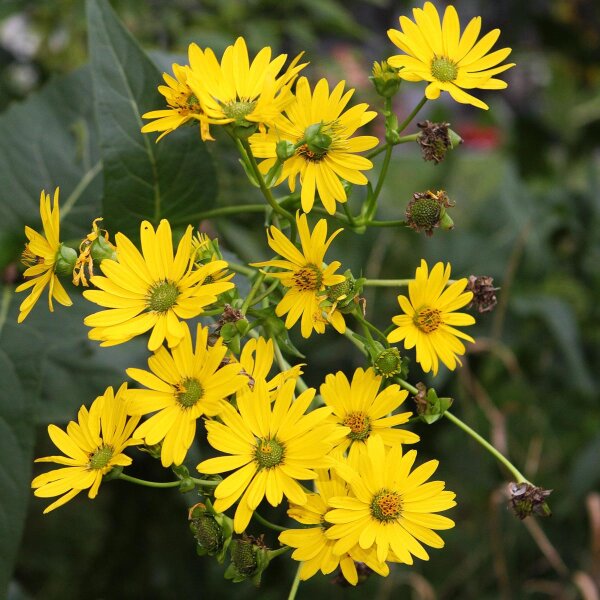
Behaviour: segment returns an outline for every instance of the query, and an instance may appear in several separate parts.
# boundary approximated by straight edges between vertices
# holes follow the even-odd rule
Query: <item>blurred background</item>
[[[456,1],[463,27],[472,16],[482,15],[484,32],[501,27],[499,47],[510,46],[517,66],[502,76],[510,84],[506,91],[476,94],[491,106],[488,112],[454,103],[446,96],[425,106],[418,118],[450,122],[465,143],[438,166],[423,162],[417,146],[397,147],[381,201],[380,218],[401,219],[413,192],[444,189],[456,204],[451,213],[457,227],[451,232],[437,231],[432,239],[405,229],[377,229],[360,236],[350,231],[338,237],[330,256],[371,278],[410,278],[420,259],[451,261],[454,276],[490,275],[501,289],[496,311],[480,315],[463,368],[451,374],[443,370],[434,384],[439,394],[455,398],[454,412],[495,444],[537,485],[551,489],[552,518],[519,521],[507,507],[507,475],[489,455],[449,422],[414,425],[422,439],[420,458],[440,458],[438,474],[457,495],[456,528],[444,533],[446,547],[410,568],[397,565],[386,580],[374,576],[356,590],[342,587],[320,575],[301,585],[298,597],[450,600],[600,598],[600,407],[596,379],[600,366],[600,3],[588,0]],[[195,555],[195,543],[187,528],[187,506],[195,501],[171,491],[149,490],[119,482],[105,485],[93,504],[83,496],[45,517],[40,513],[45,504],[33,497],[10,593],[12,599],[262,598],[286,598],[295,570],[292,560],[278,558],[265,574],[261,588],[222,581],[223,566]],[[381,108],[368,79],[373,62],[397,53],[384,33],[416,4],[399,0],[149,0],[116,0],[111,3],[134,36],[163,70],[174,60],[184,62],[189,42],[212,47],[218,54],[242,34],[253,52],[266,45],[293,55],[304,49],[312,65],[304,72],[312,78],[344,79],[357,90],[354,99]],[[0,5],[0,112],[23,100],[57,77],[87,63],[85,9],[81,0],[4,0]],[[346,341],[331,333],[308,346],[292,331],[293,340],[308,357],[307,382],[318,387],[327,372],[363,365]],[[249,217],[209,223],[224,249],[253,261],[268,254],[259,217]],[[245,183],[235,155],[224,137],[209,148],[220,173],[219,205],[261,201]],[[61,425],[74,418],[77,406],[94,398],[77,395],[77,373],[65,370],[63,387],[46,390],[46,398],[61,397],[61,410],[44,407],[35,456],[53,454],[44,429],[49,419]],[[384,329],[397,309],[396,290],[368,288],[366,294],[369,317]],[[401,120],[422,97],[424,84],[403,83],[395,107]],[[149,479],[165,477],[152,459],[136,459],[138,475]],[[143,365],[143,351],[125,358],[122,351],[106,355],[113,364]],[[92,383],[100,394],[108,383],[100,372]],[[266,541],[276,548],[276,538],[267,533]],[[372,132],[382,134],[379,119]]]

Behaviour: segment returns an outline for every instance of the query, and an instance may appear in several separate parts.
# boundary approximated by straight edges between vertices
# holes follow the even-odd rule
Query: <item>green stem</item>
[[[290,546],[283,546],[283,547],[276,550],[273,550],[269,551],[269,560],[271,560],[276,557],[280,555],[284,554],[290,550]]]
[[[251,288],[240,309],[242,314],[246,314],[247,309],[251,306],[252,301],[256,294],[260,288],[267,274],[259,271],[257,276]]]
[[[175,219],[170,221],[172,226],[185,225],[191,222],[200,221],[211,218],[232,215],[237,215],[241,213],[256,213],[265,212],[269,207],[263,204],[244,204],[238,205],[226,206],[196,213],[179,220]]]
[[[295,600],[300,581],[300,575],[302,566],[302,562],[300,562],[297,569],[293,583],[288,596],[288,600]]]
[[[276,339],[272,338],[273,342],[274,352],[276,360],[281,371],[285,371],[292,368],[290,364],[284,358]],[[308,389],[308,386],[300,376],[296,379],[296,386],[297,390],[301,393]]]
[[[229,268],[233,271],[247,276],[252,277],[256,274],[256,270],[252,268],[248,267],[244,265],[227,261]]]
[[[356,225],[356,222],[350,211],[348,206],[346,205],[349,203],[346,202],[342,203],[342,207],[347,218],[348,223],[353,227]]]
[[[262,193],[269,204],[274,211],[289,221],[292,228],[295,227],[296,222],[294,217],[291,213],[280,206],[273,196],[270,189],[266,185],[263,176],[259,169],[257,161],[252,152],[249,142],[246,140],[241,140],[241,144],[245,150],[246,154]]]
[[[389,168],[391,158],[393,149],[393,144],[388,142],[385,149],[385,154],[382,166],[380,171],[376,186],[371,199],[371,202],[373,206],[373,210],[371,214],[375,215],[376,209],[376,203],[380,193]]]
[[[394,146],[405,143],[411,142],[415,142],[420,134],[417,133],[399,137],[392,145]],[[378,147],[366,155],[369,160],[377,156],[385,150],[388,144],[387,143]]]
[[[403,388],[409,391],[414,395],[418,395],[419,391],[416,387],[402,379],[397,377],[393,380],[400,384]]]
[[[310,211],[318,214],[322,214],[334,218],[343,222],[349,224],[351,223],[349,219],[350,215],[346,216],[346,215],[339,212],[336,212],[332,215],[326,211],[323,207],[314,206]],[[354,220],[354,224],[356,224],[356,220],[354,217],[350,217]],[[346,203],[343,203],[342,206],[346,206]]]
[[[279,279],[274,279],[272,283],[263,293],[258,296],[255,297],[252,303],[252,307],[260,302],[265,298],[266,298],[278,287],[279,283]]]
[[[366,356],[368,356],[368,353],[364,347],[363,343],[359,340],[354,337],[354,333],[350,328],[346,327],[346,329],[344,333],[345,337],[350,341]]]
[[[444,416],[468,434],[496,458],[501,463],[505,466],[515,479],[517,483],[530,483],[518,469],[503,455],[492,445],[464,422],[448,411],[445,411]]]
[[[181,480],[169,482],[155,482],[141,479],[124,474],[126,473],[121,473],[117,478],[134,484],[155,488],[172,488],[177,487],[181,484]],[[215,487],[221,482],[214,480],[204,480],[191,477],[192,481],[197,485],[205,487]]]
[[[396,220],[386,221],[374,220],[370,220],[365,223],[366,226],[381,227],[396,227],[407,226],[407,222],[404,220]]]
[[[385,335],[375,326],[366,319],[363,316],[359,311],[361,310],[358,308],[352,313],[355,318],[361,323],[367,332],[367,336],[372,340],[371,334],[369,330],[373,331],[377,335],[383,339],[387,343],[387,339]]]
[[[363,285],[367,286],[388,287],[398,287],[407,286],[414,279],[398,279],[394,280],[380,279],[364,279]]]
[[[409,125],[412,120],[420,110],[424,106],[428,99],[424,96],[418,104],[402,123],[398,127],[397,132],[400,133]]]
[[[275,524],[262,517],[259,513],[255,511],[253,514],[253,518],[263,525],[269,528],[279,532],[284,531],[286,531],[286,528]]]

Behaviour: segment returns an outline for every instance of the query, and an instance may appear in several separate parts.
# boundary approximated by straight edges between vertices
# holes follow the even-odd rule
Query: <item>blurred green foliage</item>
[[[596,380],[600,365],[600,203],[597,196],[600,185],[600,5],[582,0],[522,3],[512,0],[503,3],[459,2],[457,8],[466,18],[482,13],[485,28],[502,27],[502,41],[512,46],[517,67],[509,72],[509,89],[491,94],[489,114],[441,101],[426,106],[420,117],[448,121],[467,141],[436,168],[420,159],[417,147],[397,149],[380,207],[381,218],[401,218],[412,192],[444,188],[457,205],[452,214],[457,229],[426,239],[411,231],[380,229],[361,236],[349,231],[338,237],[331,253],[359,276],[410,277],[420,258],[452,261],[454,275],[488,274],[501,288],[497,310],[477,317],[476,342],[458,372],[439,374],[435,389],[456,399],[454,411],[511,456],[533,482],[556,490],[550,499],[554,517],[534,525],[519,522],[506,508],[505,475],[493,460],[447,421],[415,426],[422,439],[421,458],[440,458],[439,474],[458,495],[457,527],[446,534],[446,549],[432,553],[430,562],[395,569],[388,579],[372,578],[354,593],[316,577],[301,586],[299,596],[449,599],[582,598],[582,580],[597,586],[600,579],[598,488],[600,484],[600,408]],[[169,598],[216,597],[276,599],[286,596],[295,566],[281,558],[266,572],[260,592],[248,584],[223,583],[223,568],[197,556],[187,526],[187,507],[196,499],[117,483],[106,484],[93,504],[84,497],[45,517],[26,489],[14,489],[21,517],[29,498],[29,511],[9,598]],[[76,0],[13,0],[0,5],[0,141],[7,159],[0,171],[2,185],[0,251],[5,282],[14,280],[23,224],[37,219],[38,190],[60,184],[68,198],[98,160],[99,139],[91,118],[91,85],[86,68],[70,74],[88,61],[84,4]],[[194,40],[219,52],[238,35],[245,35],[254,50],[266,44],[293,53],[306,49],[313,73],[349,80],[360,98],[378,106],[365,78],[371,61],[393,53],[384,31],[413,5],[388,1],[292,0],[153,1],[117,0],[112,4],[128,28],[163,69]],[[6,399],[16,420],[35,414],[40,427],[36,456],[52,452],[43,425],[73,418],[76,407],[120,380],[123,364],[142,366],[144,348],[101,350],[71,325],[87,310],[77,298],[73,313],[56,313],[51,321],[39,310],[17,329],[14,302],[8,313],[0,340]],[[362,365],[360,355],[349,352],[347,342],[331,333],[308,346],[292,331],[293,341],[310,356],[306,380],[318,386],[327,372]],[[268,255],[260,220],[251,216],[212,223],[225,249],[252,260]],[[222,138],[208,150],[219,174],[219,204],[260,201],[257,192],[240,183],[241,169]],[[29,478],[30,431],[17,440],[0,434],[1,476]],[[82,235],[104,196],[99,175],[85,188],[85,204],[76,202],[64,229],[71,237]],[[397,309],[395,290],[367,289],[367,309],[377,306],[376,324],[385,327]],[[396,110],[405,115],[420,98],[420,85],[403,84]],[[27,51],[6,38],[9,20],[34,36]],[[158,481],[164,474],[151,459],[136,459],[137,475]],[[15,338],[28,338],[30,353],[14,354]],[[165,157],[181,141],[166,139]],[[3,535],[13,535],[16,552],[19,530],[6,528]],[[44,136],[20,136],[30,126]],[[30,382],[24,390],[10,372]],[[56,138],[64,151],[55,157]]]

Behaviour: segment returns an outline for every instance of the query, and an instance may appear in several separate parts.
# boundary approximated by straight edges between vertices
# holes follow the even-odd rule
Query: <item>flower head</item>
[[[459,103],[470,104],[483,109],[488,109],[488,105],[463,90],[468,89],[503,89],[507,87],[506,82],[493,77],[516,65],[512,63],[497,66],[511,54],[511,48],[505,48],[488,53],[500,35],[500,29],[493,30],[476,42],[481,29],[481,17],[476,17],[471,20],[461,35],[459,18],[454,6],[447,6],[442,21],[435,6],[430,2],[425,2],[423,9],[413,8],[414,22],[402,15],[399,20],[402,31],[392,29],[388,30],[389,39],[406,54],[392,56],[387,60],[390,65],[399,69],[399,77],[409,81],[426,81],[430,82],[425,91],[427,99],[437,99],[442,91],[446,91]]]
[[[190,225],[180,242],[174,257],[171,229],[168,221],[162,219],[156,231],[147,220],[141,223],[141,254],[125,234],[117,233],[115,237],[118,261],[104,260],[99,266],[105,276],[95,276],[90,279],[91,283],[101,289],[84,291],[84,296],[89,300],[108,309],[85,317],[84,323],[92,327],[89,333],[90,339],[101,340],[103,346],[116,345],[127,341],[152,329],[147,348],[155,352],[166,338],[169,347],[176,346],[185,335],[185,329],[179,319],[190,319],[202,313],[204,308],[216,301],[218,295],[233,288],[234,284],[227,281],[206,283],[212,275],[226,268],[228,263],[218,260],[195,269],[191,250],[192,230]]]
[[[384,577],[390,573],[387,563],[377,561],[374,550],[365,551],[357,544],[341,555],[332,553],[336,542],[325,535],[330,524],[326,522],[325,515],[331,508],[328,502],[329,498],[347,496],[348,490],[346,483],[333,472],[318,470],[319,477],[315,484],[317,492],[309,494],[306,504],[300,506],[293,503],[288,511],[289,516],[304,525],[312,525],[313,527],[286,530],[279,535],[280,542],[296,549],[292,554],[293,560],[302,561],[300,579],[305,581],[320,571],[324,574],[329,574],[339,567],[345,579],[352,585],[358,584],[358,575],[355,561],[364,563]]]
[[[421,266],[416,269],[415,279],[409,283],[409,297],[402,295],[398,296],[398,302],[404,314],[393,317],[392,321],[397,327],[386,337],[391,344],[404,340],[404,345],[407,350],[416,346],[416,358],[425,372],[433,371],[433,375],[437,374],[440,359],[451,370],[455,369],[457,364],[462,364],[457,356],[465,353],[465,346],[458,338],[474,342],[472,337],[454,327],[474,324],[475,320],[470,314],[454,312],[469,303],[473,297],[473,293],[464,291],[467,284],[466,277],[454,282],[445,289],[450,277],[451,265],[438,262],[429,273],[427,263],[422,259]]]
[[[156,141],[158,142],[165,136],[184,124],[194,120],[199,122],[201,135],[203,140],[211,140],[207,119],[203,108],[188,83],[190,72],[190,67],[177,64],[172,65],[174,77],[163,72],[163,78],[166,84],[158,87],[159,92],[165,97],[168,108],[147,112],[141,116],[146,119],[155,119],[141,128],[142,133],[146,133],[158,131],[162,132]]]
[[[127,418],[125,394],[127,389],[127,384],[123,384],[115,395],[112,387],[108,387],[103,395],[96,398],[89,410],[84,405],[79,410],[77,422],[72,421],[68,424],[66,432],[52,424],[48,426],[48,434],[56,446],[66,456],[52,456],[36,459],[36,462],[51,462],[66,466],[37,476],[31,483],[35,496],[46,498],[57,496],[62,496],[44,510],[44,514],[61,506],[85,489],[89,489],[88,497],[92,499],[96,497],[102,478],[115,466],[129,466],[133,460],[122,452],[129,446],[140,444],[142,440],[132,439],[132,433],[139,421],[139,417]]]
[[[320,392],[326,405],[333,408],[332,421],[349,428],[347,435],[339,441],[336,449],[340,451],[348,450],[351,460],[366,449],[366,442],[373,435],[380,435],[386,446],[393,446],[405,443],[414,443],[420,440],[419,436],[409,431],[394,428],[395,426],[406,423],[411,416],[411,412],[392,414],[407,399],[408,393],[395,384],[389,386],[380,392],[382,377],[375,374],[372,368],[365,370],[357,368],[350,383],[343,372],[327,375],[325,383],[321,385]]]
[[[29,240],[22,255],[22,262],[29,267],[24,271],[24,277],[29,279],[17,287],[17,292],[33,288],[28,297],[21,303],[18,319],[19,324],[26,318],[47,285],[49,289],[48,299],[49,311],[54,312],[53,299],[65,306],[71,306],[72,302],[65,291],[56,274],[57,262],[62,245],[59,240],[59,233],[60,221],[58,200],[59,196],[59,188],[55,189],[52,209],[51,206],[50,195],[42,191],[40,197],[40,212],[44,234],[42,235],[26,225],[25,234]]]
[[[234,126],[254,132],[254,125],[270,125],[293,98],[290,88],[298,73],[307,64],[298,64],[302,55],[297,56],[284,72],[280,74],[287,57],[284,53],[271,60],[272,49],[265,46],[250,63],[245,39],[239,36],[234,45],[226,47],[220,63],[211,49],[202,50],[195,44],[191,44],[189,49],[190,71],[189,84],[205,110],[209,123],[219,125],[232,123]]]
[[[281,272],[269,272],[270,276],[277,277],[288,290],[276,308],[277,317],[287,313],[285,325],[289,330],[301,317],[301,334],[307,339],[314,329],[318,333],[324,332],[327,321],[323,316],[323,311],[319,303],[327,298],[325,288],[345,281],[344,275],[335,273],[342,263],[334,260],[329,266],[323,267],[324,256],[333,239],[343,229],[338,229],[327,239],[327,223],[325,219],[319,220],[312,233],[309,231],[306,214],[300,214],[296,217],[302,252],[278,229],[272,225],[268,233],[268,245],[285,260],[272,260],[256,263],[252,266],[271,266],[285,270]],[[331,320],[332,324],[340,326],[339,321]],[[345,328],[344,321],[340,314],[341,322]]]
[[[450,518],[435,514],[455,506],[455,493],[444,490],[445,484],[441,481],[427,481],[438,466],[438,461],[432,460],[412,470],[417,453],[414,449],[403,455],[400,444],[387,450],[380,436],[373,436],[368,441],[366,451],[357,461],[356,468],[348,479],[351,495],[329,498],[329,505],[335,508],[326,513],[325,519],[333,524],[326,532],[327,537],[337,541],[333,548],[335,554],[341,555],[358,544],[363,550],[376,549],[377,561],[389,560],[412,564],[414,556],[426,561],[429,557],[421,543],[440,549],[444,544],[442,538],[433,531],[452,528],[455,524]]]
[[[295,380],[288,380],[279,389],[273,405],[264,382],[258,380],[251,392],[242,394],[237,397],[238,410],[229,405],[219,415],[220,421],[211,420],[206,423],[209,443],[216,449],[229,455],[205,460],[196,467],[201,473],[214,474],[236,470],[219,484],[215,490],[214,508],[218,512],[225,511],[239,500],[234,519],[234,530],[239,533],[245,530],[254,511],[265,496],[272,506],[280,505],[284,497],[301,506],[307,502],[307,495],[297,480],[309,480],[317,478],[314,468],[327,468],[331,462],[326,456],[336,438],[345,433],[336,431],[335,425],[326,421],[332,409],[323,407],[305,414],[314,396],[315,390],[311,387],[294,400]]]
[[[214,346],[208,346],[208,329],[198,325],[194,348],[187,323],[182,323],[184,335],[179,344],[169,351],[162,345],[147,362],[150,371],[134,368],[127,369],[127,375],[148,389],[129,389],[128,394],[129,403],[128,408],[129,414],[140,416],[156,412],[138,428],[134,435],[145,440],[146,444],[153,445],[162,442],[161,459],[163,466],[182,464],[195,436],[197,419],[203,415],[215,416],[221,413],[226,403],[226,398],[240,389],[247,381],[241,374],[239,364],[221,364],[228,349],[219,338]]]
[[[355,90],[344,91],[345,82],[340,82],[330,93],[327,79],[320,79],[312,93],[307,79],[303,77],[298,80],[295,99],[286,109],[284,114],[266,134],[256,134],[250,138],[251,147],[256,157],[268,159],[259,164],[261,172],[267,173],[276,162],[276,143],[284,139],[296,146],[295,154],[284,162],[277,184],[287,179],[291,191],[295,192],[296,178],[300,175],[302,208],[305,213],[311,211],[317,192],[328,214],[335,214],[336,202],[347,202],[347,195],[341,180],[363,186],[369,182],[362,171],[372,169],[372,161],[356,154],[370,149],[378,144],[378,138],[371,136],[352,137],[358,128],[371,121],[378,113],[368,110],[368,104],[359,104],[344,111]]]

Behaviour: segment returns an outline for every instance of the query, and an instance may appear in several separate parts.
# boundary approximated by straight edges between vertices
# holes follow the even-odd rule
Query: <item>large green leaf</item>
[[[160,73],[120,22],[108,3],[102,0],[87,0],[90,51],[93,75],[95,105],[104,167],[104,215],[109,229],[121,231],[134,238],[138,239],[140,220],[147,219],[156,224],[162,217],[181,223],[213,203],[216,195],[216,175],[210,156],[200,139],[198,127],[185,127],[171,134],[159,144],[154,143],[155,135],[141,134],[140,129],[143,124],[141,116],[144,112],[164,107],[164,99],[156,89],[162,80]]]

